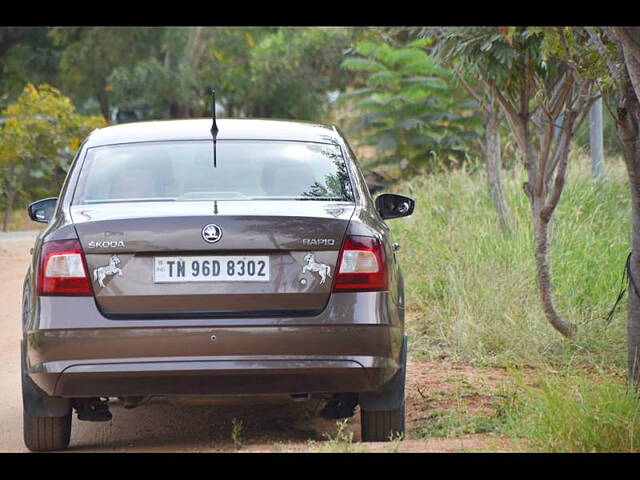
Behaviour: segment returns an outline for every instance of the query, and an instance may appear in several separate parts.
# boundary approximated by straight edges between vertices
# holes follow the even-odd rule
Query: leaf
[[[392,63],[399,65],[411,63],[427,63],[428,56],[423,50],[413,49],[399,49],[392,52],[390,56]]]
[[[401,76],[397,73],[389,71],[380,71],[370,76],[367,80],[367,84],[371,87],[392,87],[398,85],[401,80]]]
[[[375,72],[382,71],[386,69],[386,67],[378,62],[372,59],[357,57],[351,57],[342,61],[341,68],[354,71],[368,71]]]
[[[433,43],[431,38],[422,38],[411,41],[407,45],[407,47],[412,48],[423,48],[432,44]]]
[[[375,43],[370,41],[363,41],[357,43],[356,48],[357,53],[358,53],[363,56],[369,56],[378,48],[378,44]]]
[[[340,101],[356,99],[360,98],[375,92],[375,90],[371,88],[359,88],[361,89],[356,89],[341,93],[338,97],[339,102]]]
[[[376,146],[377,149],[383,151],[383,152],[388,151],[392,151],[397,147],[398,143],[395,137],[392,133],[384,133],[380,138]]]
[[[419,128],[425,125],[423,121],[419,118],[414,117],[410,117],[401,120],[396,123],[396,126],[403,129],[412,129]]]

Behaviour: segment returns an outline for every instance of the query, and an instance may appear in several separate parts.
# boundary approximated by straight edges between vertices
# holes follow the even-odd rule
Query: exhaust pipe
[[[125,409],[132,409],[144,404],[152,397],[150,396],[127,396],[119,399],[123,400],[123,405]]]
[[[305,402],[309,400],[310,398],[310,394],[308,393],[297,393],[295,394],[290,394],[290,397],[293,402]]]

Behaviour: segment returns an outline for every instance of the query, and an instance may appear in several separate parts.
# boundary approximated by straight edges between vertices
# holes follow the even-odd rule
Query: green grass
[[[523,387],[514,405],[507,411],[506,430],[515,436],[527,438],[526,449],[547,452],[640,452],[640,404],[636,394],[621,383],[606,381],[602,383],[589,381],[583,378],[571,376],[543,380],[538,387]]]
[[[570,166],[567,183],[551,227],[552,273],[556,306],[563,318],[579,326],[575,340],[567,341],[550,326],[542,313],[536,284],[529,204],[522,190],[524,174],[521,168],[505,173],[505,196],[514,217],[515,228],[511,235],[501,234],[488,192],[483,172],[471,173],[461,170],[419,178],[395,187],[395,191],[411,195],[418,201],[412,217],[390,221],[395,239],[402,245],[399,252],[405,278],[408,329],[411,334],[413,354],[432,356],[445,354],[457,360],[489,365],[580,366],[591,365],[624,369],[625,349],[624,303],[608,326],[603,320],[611,307],[620,287],[620,279],[630,246],[630,207],[627,178],[621,159],[607,162],[605,180],[596,183],[591,180],[587,161],[574,159]]]
[[[442,409],[429,414],[417,432],[419,438],[440,437],[454,438],[466,434],[493,433],[502,431],[504,420],[496,415],[470,413],[463,409]]]
[[[587,160],[572,159],[567,184],[551,227],[552,275],[556,307],[564,319],[578,326],[576,338],[566,340],[549,325],[541,310],[536,280],[529,204],[522,190],[524,172],[520,168],[505,174],[505,197],[514,217],[514,231],[508,236],[501,232],[489,197],[483,172],[456,171],[418,178],[394,188],[397,192],[410,194],[418,201],[413,217],[391,221],[405,275],[407,318],[412,354],[436,358],[446,355],[452,359],[479,365],[532,366],[555,376],[530,387],[521,382],[510,395],[498,396],[489,410],[469,411],[464,402],[464,391],[457,392],[461,399],[441,408],[430,408],[417,433],[421,437],[441,436],[452,437],[467,433],[506,433],[523,440],[527,450],[548,451],[640,451],[640,411],[637,399],[620,381],[626,370],[625,301],[608,324],[604,321],[619,291],[622,272],[630,246],[630,206],[627,175],[621,160],[609,160],[603,181],[593,182]]]

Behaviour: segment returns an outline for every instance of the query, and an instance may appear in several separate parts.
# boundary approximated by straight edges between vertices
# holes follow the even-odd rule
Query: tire
[[[399,435],[404,435],[405,431],[405,404],[403,400],[401,408],[390,410],[368,411],[361,408],[361,438],[363,442],[382,442],[389,441],[393,438],[394,439]]]
[[[67,415],[63,417],[37,417],[29,415],[27,412],[23,412],[24,442],[27,448],[32,451],[47,451],[62,450],[67,448],[70,441],[71,425],[72,421],[71,412]]]

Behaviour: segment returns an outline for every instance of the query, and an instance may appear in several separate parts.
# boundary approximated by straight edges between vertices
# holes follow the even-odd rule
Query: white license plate
[[[270,264],[268,256],[193,256],[173,257],[154,257],[154,283],[179,282],[213,282],[246,281],[270,281]]]

